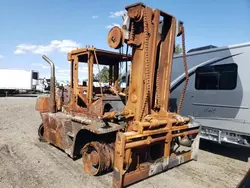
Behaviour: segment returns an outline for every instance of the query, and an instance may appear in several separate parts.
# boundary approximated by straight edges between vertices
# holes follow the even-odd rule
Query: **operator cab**
[[[70,99],[67,104],[63,103],[61,106],[61,110],[63,108],[67,111],[74,111],[78,112],[81,111],[88,112],[97,114],[99,116],[101,115],[109,109],[118,110],[124,108],[124,102],[121,98],[120,92],[122,91],[119,85],[119,72],[121,64],[131,60],[131,56],[126,55],[119,53],[93,48],[83,48],[71,51],[68,55],[68,60],[70,63],[71,70],[70,81]],[[83,80],[81,77],[83,73],[87,74],[87,79]],[[96,76],[94,76],[94,70],[97,70],[98,72]],[[80,67],[84,65],[84,69]]]

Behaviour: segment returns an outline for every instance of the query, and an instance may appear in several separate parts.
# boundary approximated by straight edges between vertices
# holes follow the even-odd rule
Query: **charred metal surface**
[[[48,142],[60,148],[64,149],[69,148],[70,144],[69,140],[63,138],[67,138],[67,136],[65,126],[65,122],[68,122],[66,121],[71,120],[66,116],[65,118],[64,114],[54,113],[44,113],[42,115],[44,130],[44,137],[46,140]]]
[[[108,35],[108,43],[110,47],[117,49],[126,44],[132,48],[132,56],[125,54],[107,51],[88,46],[88,47],[74,50],[68,53],[68,60],[70,64],[70,86],[67,91],[63,88],[51,90],[50,100],[46,97],[37,98],[36,110],[40,111],[43,122],[44,139],[65,151],[70,157],[75,158],[81,154],[85,171],[92,175],[98,175],[113,170],[113,187],[123,187],[164,171],[190,160],[197,159],[199,147],[199,137],[200,125],[196,123],[190,118],[184,117],[179,114],[169,112],[167,108],[169,99],[169,91],[173,56],[175,45],[175,37],[180,34],[175,32],[180,30],[176,24],[177,20],[172,16],[158,9],[153,9],[140,2],[126,7],[127,13],[124,17],[123,28],[112,28]],[[131,70],[128,91],[125,105],[120,96],[125,96],[120,91],[118,84],[119,67],[120,62],[131,61]],[[93,64],[100,65],[105,65],[109,67],[110,86],[106,88],[102,87],[100,75],[99,87],[93,87]],[[78,82],[79,63],[88,63],[88,85]],[[53,70],[51,74],[52,81],[54,77]],[[53,97],[56,90],[57,96]],[[57,107],[55,111],[53,104]]]
[[[121,55],[122,57],[122,61],[130,61],[131,59],[131,55],[121,54],[114,52],[100,49],[96,48],[96,52],[99,62],[99,64],[106,65],[110,65],[110,62],[119,62],[121,59]],[[77,55],[81,55],[79,59],[79,62],[87,62],[88,60],[88,53],[89,51],[93,51],[93,48],[89,48],[91,47],[87,48],[83,48],[71,51],[72,52],[68,53],[68,61],[74,60],[73,59],[73,57]]]
[[[102,122],[104,121],[96,122],[91,122],[91,124],[87,125],[82,125],[81,120],[80,121],[76,121],[76,122],[81,123],[81,128],[78,130],[83,129],[85,129],[96,134],[103,134],[117,131],[122,129],[122,127],[118,124],[117,124],[110,122]],[[74,124],[75,127],[79,126],[79,123],[78,125]],[[72,121],[74,121],[77,119],[73,118]],[[78,118],[80,119],[79,116]]]
[[[176,24],[177,20],[172,16],[158,9],[154,10],[141,3],[136,3],[126,7],[127,13],[127,18],[125,15],[123,26],[124,32],[124,36],[120,36],[116,29],[111,30],[108,36],[109,47],[117,47],[123,44],[122,37],[126,44],[132,47],[133,52],[128,97],[127,103],[120,115],[125,118],[128,126],[125,133],[119,132],[115,143],[115,158],[113,180],[113,187],[122,187],[138,181],[193,159],[197,159],[197,155],[199,142],[199,125],[194,126],[190,118],[187,118],[180,115],[168,112],[169,90],[171,77],[172,63],[176,33],[178,29]],[[118,38],[119,40],[113,40],[114,38]]]
[[[121,44],[122,45],[124,41],[124,37],[122,33],[122,29],[120,27],[116,26],[114,27],[109,31],[108,36],[108,43],[111,48],[117,49],[121,48]]]
[[[124,134],[119,132],[119,137],[120,143],[116,139],[115,159],[119,158],[120,161],[114,164],[113,181],[115,187],[119,187],[126,186],[151,176],[167,170],[179,165],[185,162],[192,160],[197,160],[198,147],[199,141],[199,137],[194,134],[190,134],[190,136],[194,136],[196,138],[191,142],[193,142],[192,147],[185,147],[185,149],[178,150],[170,149],[168,157],[164,157],[161,153],[156,154],[161,150],[167,149],[163,147],[168,137],[167,135],[162,137],[155,135],[153,139],[149,133],[147,139],[143,134],[139,138],[137,133],[132,136],[128,133]],[[139,161],[148,156],[146,160],[148,162],[140,163],[135,163],[134,166],[132,162],[128,165],[135,170],[130,170],[120,166],[121,170],[122,171],[118,171],[120,163],[125,163],[126,159],[127,160],[125,154],[128,149],[134,148],[134,153],[136,153],[137,148],[144,147],[147,146],[149,152],[145,152],[143,157],[135,154],[135,158],[131,157],[129,161],[137,161],[139,156]],[[169,146],[175,142],[172,138],[167,144]],[[132,137],[136,138],[136,141],[133,141]],[[154,155],[158,156],[154,160]],[[188,128],[185,133],[188,134]],[[149,151],[152,150],[152,152]]]
[[[89,132],[89,133],[93,133],[97,135],[112,133],[116,132],[122,129],[120,125],[113,123],[109,122],[105,122],[93,118],[91,120],[83,116],[73,116],[70,114],[67,115],[61,112],[56,113],[43,113],[41,114],[43,122],[44,132],[44,137],[46,141],[62,149],[73,158],[74,148],[76,143],[76,138],[79,132],[85,130]]]
[[[41,113],[45,113],[50,111],[50,97],[48,96],[38,96],[36,102],[35,109]]]
[[[103,107],[104,110],[103,115],[104,113],[105,112],[111,112],[111,111],[115,112],[119,112],[123,110],[124,106],[124,104],[119,96],[104,96],[103,99],[103,105],[104,109]]]
[[[89,112],[90,114],[94,114],[98,116],[99,117],[101,117],[103,113],[102,114],[103,110],[103,101],[101,97],[100,99],[99,99],[91,104],[89,107]]]
[[[85,125],[89,125],[92,124],[92,121],[88,118],[80,116],[73,116],[72,115],[71,120]]]

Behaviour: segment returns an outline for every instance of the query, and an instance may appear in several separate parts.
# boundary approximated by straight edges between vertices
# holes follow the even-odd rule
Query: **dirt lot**
[[[42,143],[37,140],[37,128],[41,121],[39,114],[34,110],[35,98],[0,98],[0,187],[26,187],[24,188],[35,187],[59,188],[68,187],[89,187],[111,187],[112,183],[112,173],[99,177],[93,177],[88,175],[82,171],[82,167],[81,160],[75,161],[71,160],[66,154],[54,147],[45,143]],[[201,148],[198,161],[192,161],[148,179],[129,187],[147,187],[151,188],[155,187],[173,187],[177,188],[190,187],[216,187],[220,188],[227,187],[235,187],[250,167],[250,151],[237,148],[230,148],[209,143],[201,142]]]

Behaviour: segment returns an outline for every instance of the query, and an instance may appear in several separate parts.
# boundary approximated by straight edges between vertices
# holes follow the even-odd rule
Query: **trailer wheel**
[[[44,138],[44,128],[43,123],[41,123],[38,129],[38,133],[39,139],[41,142],[45,142],[46,140]]]

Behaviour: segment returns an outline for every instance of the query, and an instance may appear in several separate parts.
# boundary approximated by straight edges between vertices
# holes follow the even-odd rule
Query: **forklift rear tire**
[[[38,129],[38,131],[39,141],[43,142],[47,142],[46,141],[44,138],[44,128],[43,123],[41,123]]]

